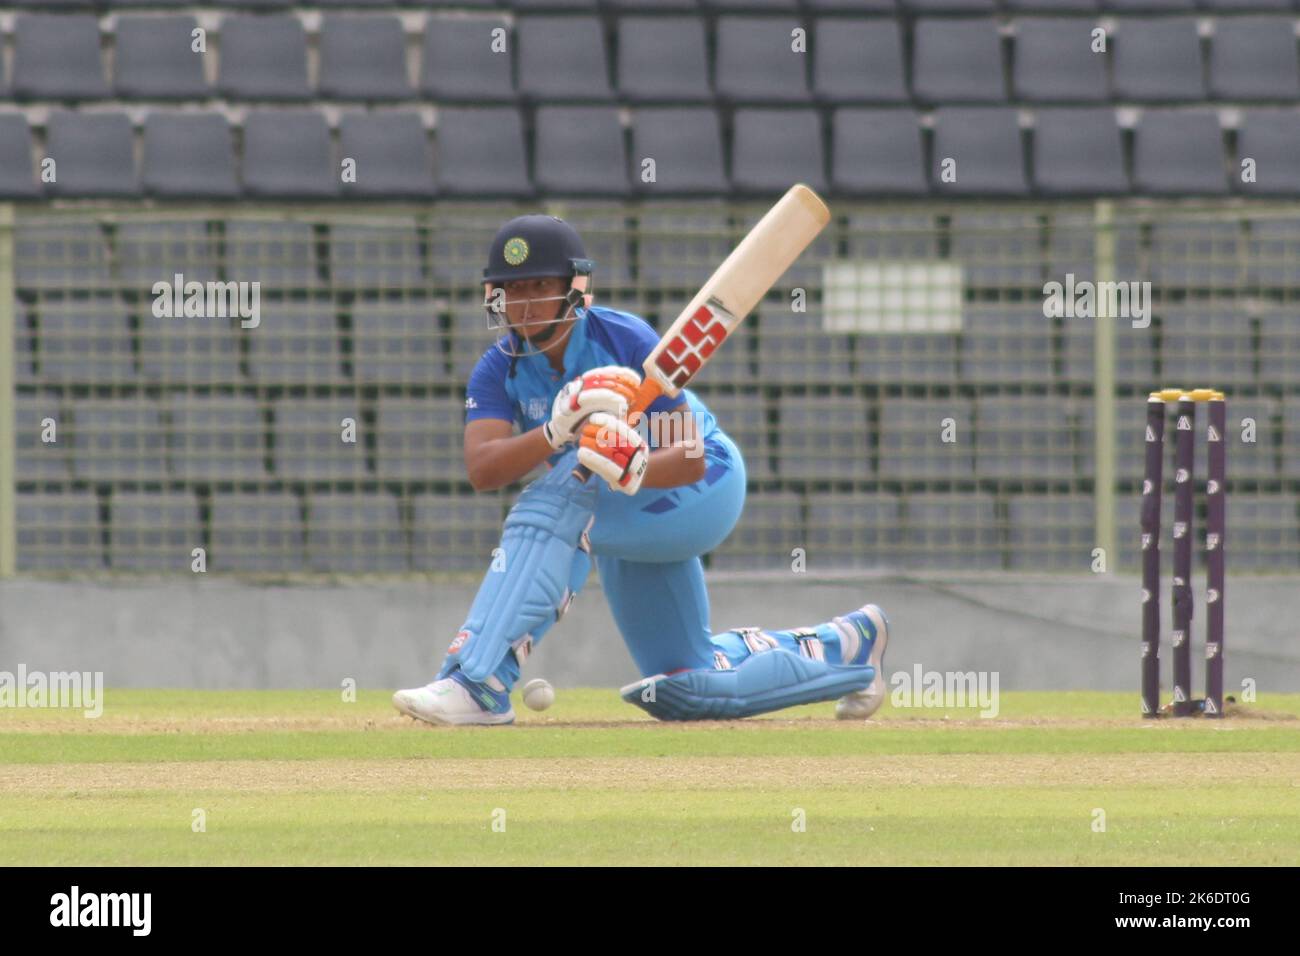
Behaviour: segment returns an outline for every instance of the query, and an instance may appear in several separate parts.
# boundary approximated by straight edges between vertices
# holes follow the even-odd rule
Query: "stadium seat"
[[[1211,11],[1232,13],[1246,11],[1292,10],[1293,6],[1292,0],[1201,0],[1200,4],[1202,8]]]
[[[564,217],[581,236],[587,255],[595,261],[594,286],[597,295],[596,304],[601,304],[603,298],[614,289],[632,283],[632,253],[629,241],[631,237],[624,208],[614,204],[576,199],[565,205]]]
[[[1093,558],[1092,552],[1096,545],[1093,506],[1089,498],[1064,495],[1017,495],[1010,498],[1008,504],[1008,526],[1010,569],[1021,571],[1091,571]]]
[[[476,101],[480,102],[511,101],[515,99],[511,51],[515,42],[509,24],[503,17],[456,17],[435,15],[428,18],[425,26],[420,87],[423,95],[441,102]],[[504,52],[494,52],[495,31],[502,31],[508,45]]]
[[[109,539],[109,565],[114,571],[175,572],[190,571],[193,559],[192,551],[204,545],[201,529],[198,501],[191,492],[137,492],[114,490],[110,500]]]
[[[612,106],[572,107],[542,106],[536,112],[536,149],[535,176],[537,184],[542,190],[552,194],[624,196],[629,194],[628,166],[621,125],[617,110]]]
[[[366,226],[338,223],[330,226],[330,269],[332,284],[337,288],[398,289],[421,286],[423,282],[423,256],[418,232],[410,220],[394,218],[388,226]]]
[[[763,481],[774,477],[771,461],[771,441],[764,397],[759,393],[710,393],[699,396],[713,415],[718,424],[737,445],[743,454],[747,481]]]
[[[240,368],[240,338],[244,333],[236,319],[209,318],[197,319],[155,317],[147,307],[139,313],[140,331],[140,360],[143,377],[151,383],[173,385],[218,384],[239,384],[242,379]]]
[[[519,93],[524,98],[544,105],[567,101],[599,101],[612,99],[604,37],[600,22],[595,16],[541,16],[523,15],[515,23]],[[581,56],[573,56],[575,50],[582,51]]]
[[[881,401],[879,432],[879,476],[885,480],[910,481],[933,479],[959,480],[970,479],[974,473],[973,438],[973,407],[970,400],[961,398],[914,399],[910,398],[886,398]],[[949,419],[952,426],[951,441],[946,441]]]
[[[835,111],[832,118],[833,135],[831,181],[834,190],[865,195],[922,195],[928,191],[923,158],[922,135],[916,114],[910,110],[842,108]]]
[[[994,385],[1016,383],[1050,384],[1055,379],[1052,354],[1053,320],[1044,315],[1041,301],[1026,305],[968,305],[965,310],[961,355],[961,380],[975,384]]]
[[[1255,385],[1254,331],[1250,317],[1239,313],[1230,303],[1215,308],[1165,307],[1162,313],[1162,373],[1165,380],[1177,383],[1192,383],[1204,379],[1207,373],[1205,355],[1214,355],[1212,378],[1214,387],[1223,388]]]
[[[901,499],[895,494],[828,491],[810,497],[808,508],[808,570],[812,573],[828,570],[854,568],[887,568],[895,564],[903,538]]]
[[[1144,113],[1136,131],[1134,155],[1134,184],[1139,191],[1161,195],[1197,194],[1218,195],[1228,191],[1224,164],[1222,136],[1217,115],[1213,111],[1199,109],[1185,111],[1149,110]]]
[[[115,55],[113,74],[114,91],[120,99],[203,99],[210,93],[203,69],[203,55],[192,50],[192,35],[199,25],[192,15],[178,16],[123,16],[118,21],[114,35]]]
[[[643,108],[636,109],[632,119],[631,181],[634,191],[649,196],[700,195],[713,196],[728,193],[729,185],[724,169],[722,139],[717,112],[712,107],[690,108]],[[646,158],[654,159],[654,182],[643,181],[643,163]]]
[[[1006,98],[1000,39],[996,23],[991,19],[957,19],[927,18],[917,20],[914,27],[914,45],[912,75],[913,92],[919,101],[934,104],[1003,102]]]
[[[32,163],[32,137],[25,116],[15,113],[0,114],[0,200],[35,198],[39,194]]]
[[[320,285],[316,260],[314,229],[310,223],[297,222],[229,219],[225,224],[227,274],[232,278],[244,281],[261,283],[265,291],[284,289],[313,289]]]
[[[14,18],[12,92],[17,99],[84,100],[107,98],[110,94],[101,58],[99,25],[95,16],[88,14],[53,15],[20,14]]]
[[[1279,417],[1282,407],[1277,399],[1265,397],[1245,398],[1230,394],[1227,409],[1226,453],[1228,474],[1232,480],[1249,479],[1270,480],[1278,477],[1277,460],[1282,448],[1279,432]],[[1207,465],[1203,440],[1197,440],[1196,473],[1204,477]],[[1255,422],[1255,442],[1243,441],[1244,422],[1247,418]],[[1198,429],[1203,431],[1206,419],[1204,409],[1198,410]],[[1233,508],[1233,520],[1235,524],[1235,496],[1229,499],[1229,508]]]
[[[850,210],[847,214],[847,254],[851,259],[924,260],[938,258],[938,236],[933,215],[924,212],[916,213],[901,212],[887,213]]]
[[[621,96],[631,102],[662,102],[683,103],[707,101],[713,99],[709,83],[704,21],[698,17],[625,17],[618,21],[618,89]]]
[[[1152,224],[1150,249],[1148,261],[1151,279],[1166,286],[1234,286],[1242,276],[1244,263],[1241,225],[1234,221],[1207,221],[1203,220],[1185,221],[1170,220]]]
[[[870,474],[870,455],[867,429],[868,411],[865,399],[854,396],[800,396],[784,395],[778,402],[779,427],[776,434],[778,472],[781,478],[811,481],[862,478]]]
[[[158,482],[166,479],[165,449],[166,436],[158,404],[151,399],[138,398],[86,398],[74,400],[71,406],[71,458],[74,478],[95,482],[118,481]]]
[[[220,69],[217,87],[222,95],[235,99],[296,101],[308,99],[311,95],[307,72],[307,39],[301,22],[294,16],[257,16],[237,14],[223,18],[220,31]]]
[[[904,67],[903,46],[899,23],[891,19],[871,20],[848,20],[837,18],[822,18],[817,21],[814,30],[814,91],[818,99],[830,103],[902,103],[908,100]]]
[[[139,195],[139,181],[135,166],[132,122],[124,113],[86,113],[58,111],[50,114],[46,129],[46,154],[56,162],[56,180],[46,184],[47,193],[57,197],[98,198],[125,198]]]
[[[744,193],[778,194],[785,191],[791,183],[801,182],[818,191],[826,189],[820,117],[813,109],[738,109],[734,115],[732,155],[732,177],[735,190]]]
[[[603,5],[619,13],[628,12],[687,12],[696,13],[699,8],[699,0],[603,0]]]
[[[1300,116],[1292,110],[1262,110],[1243,110],[1237,135],[1237,165],[1231,180],[1235,189],[1244,194],[1294,196],[1300,193],[1300,162],[1296,161],[1300,153]],[[1243,182],[1241,162],[1248,158],[1254,161],[1253,182]]]
[[[980,493],[948,494],[911,494],[904,499],[904,533],[898,562],[903,568],[920,569],[1001,570],[1003,566],[1002,546],[998,538],[996,504],[992,496]]]
[[[1102,102],[1109,99],[1106,55],[1093,52],[1091,33],[1098,25],[1094,18],[1044,18],[1022,18],[1015,22],[1015,39],[1012,81],[1013,94],[1017,99],[1033,102]]]
[[[495,108],[445,108],[439,110],[437,121],[437,185],[440,194],[480,197],[525,197],[533,194],[534,190],[527,169],[522,122],[518,110],[512,107]]]
[[[178,479],[199,482],[254,481],[265,476],[265,424],[261,408],[256,399],[244,396],[205,396],[194,394],[175,394],[170,397],[170,425],[169,456],[172,474]]]
[[[1300,337],[1297,333],[1294,318],[1289,315],[1267,315],[1260,319],[1260,379],[1265,382],[1286,385],[1300,385]],[[1300,434],[1300,418],[1295,398],[1286,399],[1284,418],[1284,427],[1293,439]],[[1284,475],[1300,475],[1300,467],[1284,468]],[[1295,443],[1287,443],[1293,455],[1298,447]]]
[[[333,302],[303,302],[264,298],[261,302],[261,325],[248,335],[250,376],[263,385],[303,385],[336,384],[344,381],[338,322]]]
[[[1131,320],[1116,322],[1115,365],[1117,382],[1149,391],[1155,375],[1156,339],[1149,328],[1134,328]],[[1065,378],[1072,382],[1095,382],[1095,324],[1092,318],[1076,317],[1064,319],[1066,331],[1064,363]]]
[[[1122,100],[1151,101],[1198,101],[1206,98],[1200,43],[1195,20],[1189,17],[1164,19],[1123,19],[1114,37],[1113,86],[1115,97]]]
[[[1032,13],[1096,13],[1099,9],[1099,0],[1003,0],[1004,5],[1009,11]]]
[[[857,379],[874,384],[949,384],[957,379],[957,335],[934,332],[856,334],[855,364]]]
[[[1062,416],[1051,411],[1058,399],[1038,396],[988,396],[977,400],[975,439],[976,475],[980,478],[1029,484],[1069,479],[1076,473],[1075,450],[1075,434],[1068,426],[1063,427]]]
[[[1209,89],[1212,98],[1228,100],[1279,100],[1292,102],[1300,97],[1300,68],[1298,64],[1293,20],[1288,17],[1266,17],[1222,18],[1216,21],[1210,56]]]
[[[1297,503],[1295,494],[1261,494],[1237,493],[1229,499],[1230,516],[1227,534],[1227,564],[1231,570],[1274,572],[1293,572],[1300,568],[1300,523],[1297,519]]]
[[[1300,473],[1300,396],[1292,396],[1284,399],[1281,406],[1282,416],[1281,470],[1283,475],[1292,476]],[[1289,343],[1285,348],[1284,354],[1289,353],[1293,359],[1300,350],[1293,330],[1289,337]],[[1300,367],[1300,362],[1291,366],[1292,379],[1300,379],[1295,373]]]
[[[637,232],[637,273],[639,281],[653,288],[672,289],[693,294],[709,277],[734,246],[726,207],[721,201],[707,202],[693,203],[688,211],[674,203],[646,203],[641,207]]]
[[[321,22],[319,42],[320,71],[319,76],[319,93],[321,97],[354,100],[383,101],[409,99],[414,93],[407,75],[405,41],[401,21],[395,16],[351,16],[325,15]]]
[[[1030,286],[1040,293],[1044,279],[1044,265],[1039,247],[1038,222],[1034,214],[1009,211],[1003,212],[957,212],[952,215],[950,258],[961,264],[964,282],[968,285],[1004,288]]]
[[[411,565],[414,570],[426,572],[447,571],[484,571],[490,566],[495,548],[499,547],[505,515],[505,502],[498,495],[477,495],[472,498],[441,494],[416,494],[411,499],[412,521]]]
[[[160,278],[172,283],[175,273],[183,274],[185,281],[209,282],[218,279],[218,260],[216,231],[205,220],[195,220],[152,222],[124,222],[117,226],[115,238],[116,257],[119,277],[130,286],[149,290]],[[150,298],[141,299],[147,313],[153,295],[150,290]]]
[[[20,392],[14,396],[15,480],[20,483],[67,479],[70,475],[67,434],[70,434],[69,423],[63,413],[59,394],[54,391]],[[42,441],[43,421],[51,418],[55,427],[53,436],[56,440],[48,442]]]
[[[848,335],[828,331],[823,327],[822,316],[817,312],[795,313],[785,304],[760,304],[759,339],[759,379],[766,384],[840,385],[854,382],[850,372],[851,341]]]
[[[30,304],[16,297],[13,299],[14,319],[14,381],[20,385],[28,385],[37,382],[36,371],[37,358],[36,341],[36,323],[30,312]]]
[[[712,570],[759,571],[789,571],[793,560],[792,551],[797,548],[806,551],[808,544],[803,525],[802,496],[789,492],[754,492],[747,496],[744,512],[731,535],[708,556],[709,566]]]
[[[353,303],[350,314],[354,377],[363,383],[375,385],[392,384],[431,385],[446,382],[442,341],[435,304],[427,302],[411,301],[393,302],[379,297],[360,297]]]
[[[352,397],[328,398],[323,399],[290,397],[272,403],[274,447],[272,466],[274,475],[281,480],[310,482],[359,480],[366,476],[367,429],[359,399]],[[344,422],[349,418],[353,423],[354,442],[344,442]]]
[[[37,320],[41,379],[49,384],[76,385],[132,383],[136,380],[131,327],[125,308],[116,298],[102,294],[84,298],[42,298],[34,309]]]
[[[1034,182],[1036,190],[1050,196],[1098,195],[1127,193],[1130,187],[1124,163],[1124,153],[1121,134],[1114,112],[1110,107],[1041,109],[1036,112],[1033,136]]]
[[[227,199],[237,196],[239,191],[236,175],[232,132],[225,117],[219,113],[182,113],[170,114],[151,112],[145,119],[143,145],[143,185],[146,193],[157,198]]]
[[[944,107],[934,111],[935,128],[932,181],[937,192],[956,195],[1025,195],[1028,190],[1025,174],[1023,150],[1016,112],[1012,108]],[[955,181],[944,182],[944,162],[950,159],[955,161]]]
[[[17,567],[20,572],[45,571],[94,571],[104,568],[104,558],[99,520],[99,503],[97,495],[91,491],[70,491],[63,493],[33,492],[18,492],[15,497],[15,514],[17,554]]]
[[[99,290],[109,283],[109,248],[103,233],[98,224],[70,222],[30,224],[14,238],[15,279],[19,289]]]
[[[1166,12],[1192,10],[1196,4],[1196,0],[1101,0],[1103,9],[1109,12],[1120,13],[1147,12]]]
[[[301,514],[302,507],[297,495],[284,491],[252,493],[216,491],[211,498],[211,550],[208,562],[209,571],[243,573],[290,573],[306,570],[305,538]]]
[[[462,447],[464,424],[463,397],[419,399],[398,398],[381,395],[378,402],[377,419],[377,471],[382,479],[466,481]]]
[[[733,13],[743,10],[774,11],[788,11],[792,12],[796,10],[798,0],[700,0],[701,5],[706,12]]]
[[[716,26],[717,41],[715,86],[719,99],[738,104],[778,103],[799,104],[810,101],[806,54],[792,50],[792,30],[803,27],[800,21],[792,18],[752,16],[720,16]]]
[[[307,496],[307,563],[310,570],[327,573],[390,573],[407,571],[409,565],[407,540],[402,525],[397,499],[389,494],[336,493],[326,494],[314,492]]]
[[[330,135],[324,116],[313,110],[300,111],[260,111],[249,113],[244,124],[243,182],[245,191],[249,197],[295,199],[330,198],[339,194],[340,176],[331,156]]]

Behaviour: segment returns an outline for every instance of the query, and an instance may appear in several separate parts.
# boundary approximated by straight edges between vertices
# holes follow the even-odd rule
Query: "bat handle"
[[[646,376],[640,386],[633,400],[629,405],[628,412],[629,419],[635,414],[643,413],[664,391],[663,386],[654,377]],[[584,484],[592,474],[590,470],[583,465],[579,464],[574,467],[571,472],[572,477]]]

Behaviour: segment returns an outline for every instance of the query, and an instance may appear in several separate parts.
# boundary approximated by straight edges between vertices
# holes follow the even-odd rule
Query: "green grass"
[[[107,690],[100,720],[58,710],[0,710],[0,860],[15,864],[819,864],[1297,865],[1300,856],[1300,694],[1271,698],[1228,720],[1142,721],[1134,716],[1135,694],[1003,693],[999,717],[982,721],[972,711],[884,710],[868,723],[833,723],[826,703],[737,723],[658,724],[625,704],[611,690],[561,690],[556,706],[542,715],[521,711],[515,728],[425,728],[394,716],[386,692],[363,692],[350,704],[333,692],[198,692]],[[192,830],[195,810],[204,813],[205,833]]]

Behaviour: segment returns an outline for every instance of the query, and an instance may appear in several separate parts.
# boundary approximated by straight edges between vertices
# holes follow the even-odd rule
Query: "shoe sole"
[[[875,604],[868,604],[858,610],[870,618],[875,628],[876,636],[868,662],[873,668],[875,673],[871,684],[865,690],[865,695],[875,703],[867,712],[855,709],[853,713],[841,713],[841,708],[837,704],[836,713],[837,719],[868,719],[876,713],[883,704],[885,685],[883,670],[883,661],[888,643],[889,628],[883,611]]]

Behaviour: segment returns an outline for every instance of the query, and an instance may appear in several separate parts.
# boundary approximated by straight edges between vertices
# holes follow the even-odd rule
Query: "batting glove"
[[[553,405],[550,420],[543,425],[544,434],[552,448],[557,450],[574,440],[585,419],[594,412],[604,412],[623,420],[641,382],[640,376],[631,369],[619,366],[606,366],[590,370],[567,383],[557,395]]]
[[[611,489],[633,496],[640,488],[648,463],[649,450],[641,436],[623,420],[604,412],[597,412],[592,414],[583,429],[577,455],[578,461],[594,474],[606,480]]]

